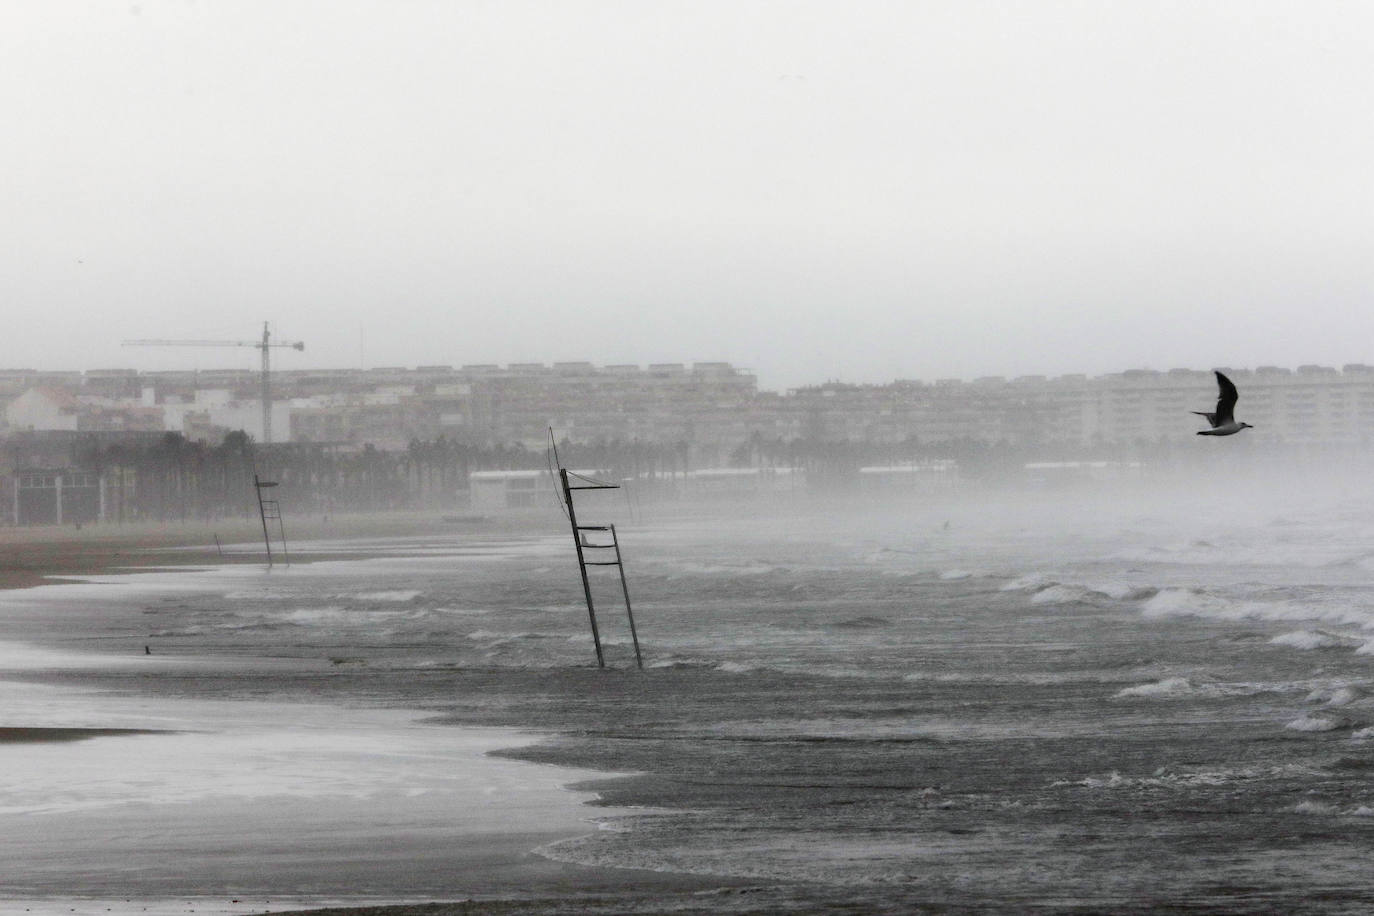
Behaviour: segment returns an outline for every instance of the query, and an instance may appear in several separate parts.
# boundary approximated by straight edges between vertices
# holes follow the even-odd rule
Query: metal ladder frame
[[[287,565],[290,565],[286,539],[279,501],[275,499],[263,499],[263,489],[278,487],[278,482],[260,480],[259,475],[254,473],[254,484],[259,506],[269,568],[274,564],[268,524],[268,520],[276,520],[278,524],[283,558]]]
[[[573,490],[620,489],[618,485],[593,483],[578,485],[570,484],[568,471],[560,466],[558,470],[566,507],[572,531],[598,664],[602,669],[606,666],[595,613],[594,602],[587,570],[587,566],[617,566],[638,668],[643,669],[642,655],[638,641],[623,563],[615,525],[578,525],[573,498]],[[584,551],[614,549],[615,560],[587,560]],[[610,532],[611,543],[588,543],[585,532]]]

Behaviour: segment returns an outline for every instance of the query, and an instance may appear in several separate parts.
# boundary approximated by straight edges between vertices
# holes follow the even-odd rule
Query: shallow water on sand
[[[88,652],[8,642],[0,647],[0,678],[42,677],[52,683],[0,679],[0,912],[61,913],[258,913],[294,907],[403,901],[443,894],[452,887],[453,870],[475,866],[508,871],[533,845],[593,830],[585,792],[569,792],[566,784],[602,774],[526,763],[491,754],[536,740],[510,728],[440,726],[419,709],[382,708],[343,694],[314,703],[273,698],[272,676],[327,669],[330,662]],[[91,600],[106,614],[121,600],[142,601],[163,591],[140,577],[92,587],[79,597],[29,593],[23,601],[70,611]],[[195,679],[228,671],[254,695],[220,699],[197,698],[195,689],[162,689],[160,678]],[[138,680],[132,691],[72,685],[84,675]]]
[[[507,755],[641,775],[594,784],[609,803],[662,806],[678,813],[629,816],[608,809],[606,828],[543,846],[543,855],[559,860],[812,887],[810,900],[840,899],[878,911],[918,905],[1107,910],[1162,905],[1262,912],[1358,912],[1374,900],[1374,783],[1374,502],[1346,493],[1325,503],[1273,495],[1239,511],[1103,493],[1079,506],[1051,494],[969,505],[871,507],[862,515],[794,508],[775,517],[627,525],[621,529],[647,671],[638,675],[613,580],[596,581],[610,672],[596,672],[570,544],[560,535],[485,541],[470,535],[409,542],[374,561],[113,577],[5,597],[6,635],[59,654],[12,676],[121,693],[121,703],[174,694],[255,717],[247,703],[340,706],[365,719],[387,708],[425,709],[447,721],[559,731],[564,737]],[[290,742],[311,727],[286,717],[256,772],[269,774],[295,812],[369,792],[354,785],[349,755],[389,754],[377,773],[405,766],[404,723],[361,723],[315,780],[277,773],[311,758]],[[43,792],[70,805],[115,788],[78,774],[73,798],[52,781]],[[366,892],[412,896],[416,874],[372,882]],[[388,826],[422,849],[431,835],[407,816]],[[463,896],[464,883],[450,875],[424,885],[439,897]],[[200,757],[204,782],[237,779],[212,766],[219,750]],[[380,826],[345,811],[358,843]],[[96,653],[107,663],[67,665],[72,653]],[[262,850],[246,840],[241,870]],[[176,741],[148,736],[103,741]]]

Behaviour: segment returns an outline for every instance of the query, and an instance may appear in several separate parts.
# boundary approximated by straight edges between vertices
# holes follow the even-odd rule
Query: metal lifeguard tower
[[[557,468],[563,499],[573,536],[597,659],[598,666],[604,668],[605,660],[596,617],[593,595],[587,569],[590,566],[613,566],[617,568],[624,598],[637,667],[643,669],[642,657],[638,641],[622,557],[615,525],[579,525],[574,504],[573,491],[619,489],[619,485],[606,483],[564,468],[560,463]],[[587,551],[593,551],[595,556],[608,556],[599,551],[613,551],[614,559],[587,559]],[[600,533],[598,540],[589,540],[589,536],[596,537]],[[601,539],[608,535],[609,541]]]
[[[268,521],[276,520],[283,559],[289,566],[289,556],[287,552],[286,539],[279,502],[271,493],[271,489],[277,487],[278,483],[274,481],[263,481],[255,472],[253,480],[259,508],[269,569],[273,564],[272,544]],[[269,496],[264,496],[264,489],[269,490]]]

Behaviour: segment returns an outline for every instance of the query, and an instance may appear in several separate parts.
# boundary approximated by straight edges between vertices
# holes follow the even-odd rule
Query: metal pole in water
[[[636,632],[626,578],[615,526],[613,523],[609,526],[616,555],[616,562],[620,577],[625,600],[628,620],[638,668],[643,669],[642,658]]]
[[[263,486],[271,486],[276,484],[265,484],[259,480],[258,474],[254,473],[254,484],[260,512],[260,518],[262,526],[267,556],[268,565],[271,566],[273,563],[272,551],[270,543],[270,535],[268,529],[262,495],[262,490]]]
[[[588,609],[590,625],[599,667],[604,668],[605,662],[594,610],[594,605],[588,577],[583,549],[581,532],[578,527],[567,470],[560,467],[559,474],[575,544],[584,593]]]

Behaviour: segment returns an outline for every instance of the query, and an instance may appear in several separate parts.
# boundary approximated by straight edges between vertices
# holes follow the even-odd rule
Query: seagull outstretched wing
[[[1216,419],[1216,414],[1212,413],[1196,411],[1191,411],[1194,415],[1202,416],[1206,419],[1211,428],[1216,428],[1217,424]]]
[[[1219,386],[1219,396],[1215,414],[1207,417],[1214,427],[1234,423],[1234,408],[1238,398],[1237,390],[1233,383],[1222,373],[1214,370]]]

